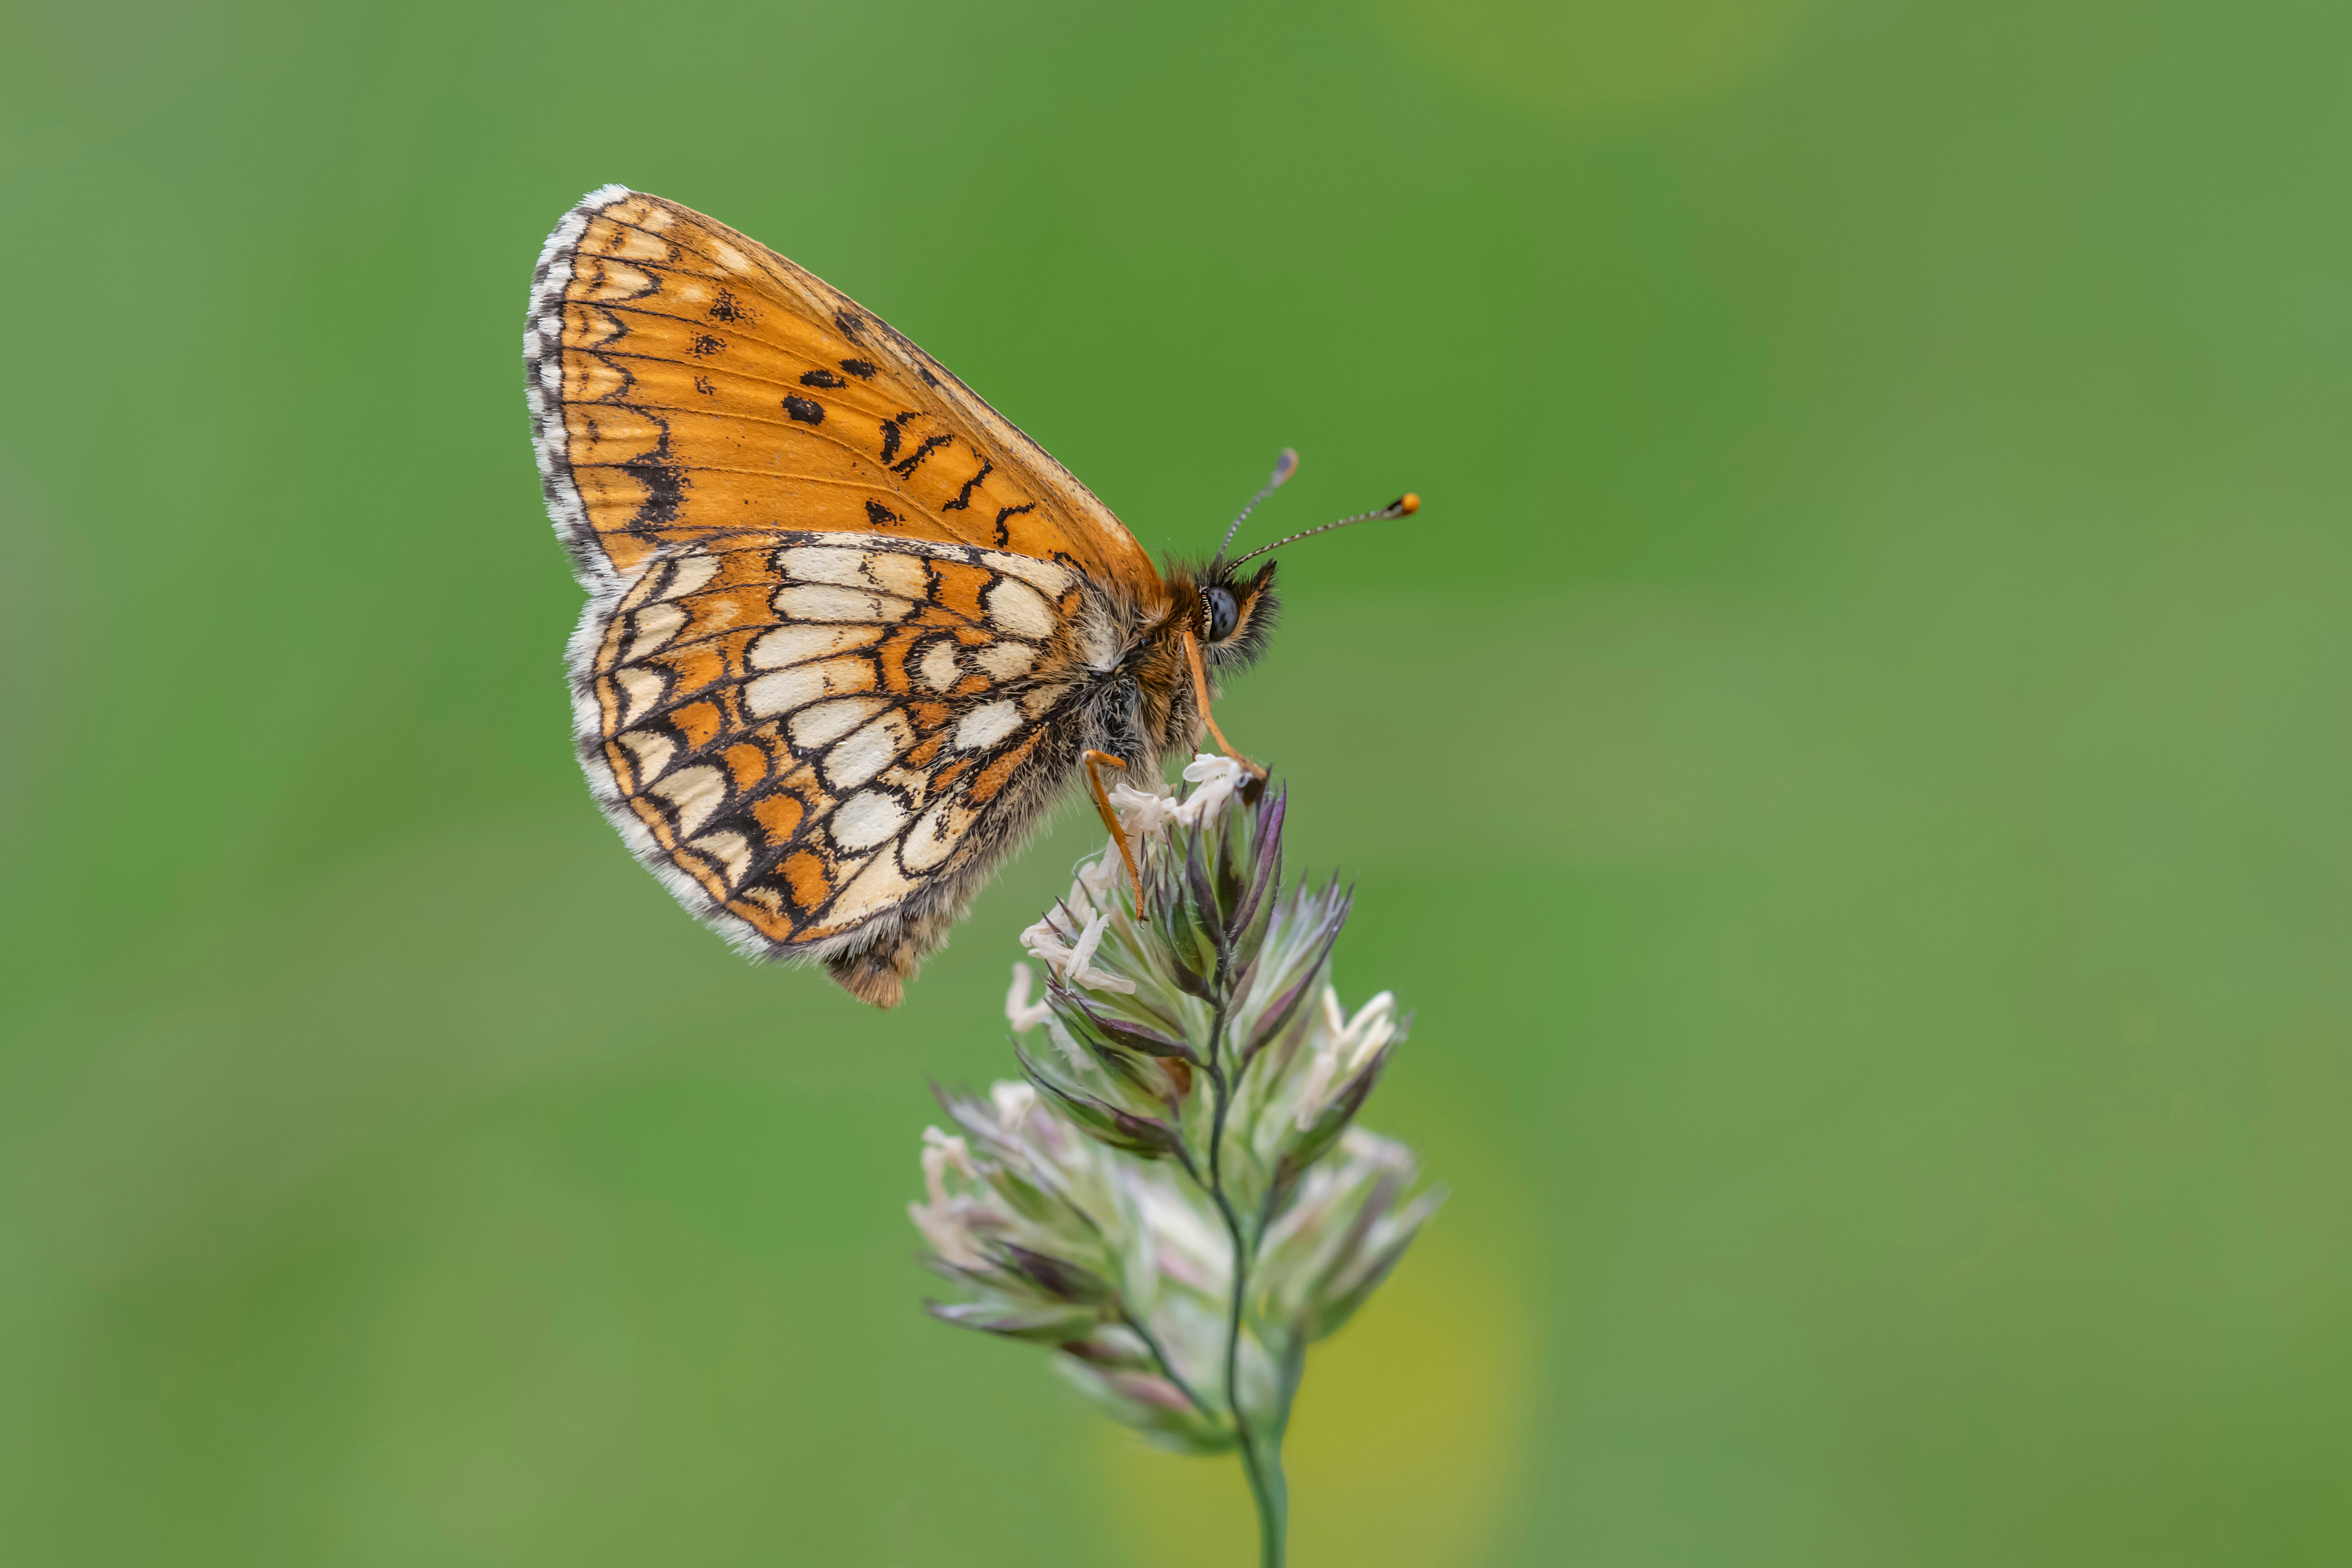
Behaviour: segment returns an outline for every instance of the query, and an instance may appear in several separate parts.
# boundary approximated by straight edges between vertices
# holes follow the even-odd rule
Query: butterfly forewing
[[[794,531],[737,534],[665,548],[583,628],[589,675],[579,703],[583,756],[614,817],[682,897],[751,950],[779,957],[852,931],[1003,835],[993,829],[1068,767],[1052,721],[1071,687],[1078,578],[1055,563],[932,541]]]
[[[723,225],[660,199],[608,186],[572,212],[551,237],[535,282],[526,345],[541,463],[551,510],[591,584],[639,571],[666,545],[734,529],[838,531],[953,542],[1053,561],[1140,596],[1155,588],[1158,575],[1130,533],[1069,473],[901,335],[796,265]]]

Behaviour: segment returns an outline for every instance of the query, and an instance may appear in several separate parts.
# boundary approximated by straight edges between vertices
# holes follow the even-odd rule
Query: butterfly
[[[1244,576],[1239,561],[1157,570],[1136,539],[1083,484],[939,363],[873,314],[782,256],[688,207],[613,184],[586,196],[554,229],[533,273],[524,344],[534,446],[550,514],[589,599],[568,651],[578,752],[597,803],[635,853],[687,908],[753,958],[814,961],[862,1000],[888,1008],[994,870],[1068,791],[1090,755],[1149,779],[1212,729],[1210,677],[1244,668],[1260,654],[1277,613],[1272,561]],[[1413,510],[1412,496],[1364,518]],[[1287,452],[1262,500],[1296,463]]]

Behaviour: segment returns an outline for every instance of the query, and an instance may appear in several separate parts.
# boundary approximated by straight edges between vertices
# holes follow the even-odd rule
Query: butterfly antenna
[[[1251,559],[1307,537],[1368,521],[1390,519],[1409,515],[1418,510],[1421,500],[1416,494],[1409,492],[1385,507],[1346,518],[1291,535],[1255,550],[1235,560],[1232,564],[1236,567]]]
[[[1244,506],[1230,526],[1219,548],[1217,558],[1221,560],[1237,531],[1260,503],[1295,474],[1298,468],[1299,458],[1295,449],[1285,447],[1281,453],[1267,482]]]

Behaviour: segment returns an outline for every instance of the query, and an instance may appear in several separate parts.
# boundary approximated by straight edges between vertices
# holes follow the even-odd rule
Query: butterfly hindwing
[[[1076,574],[1056,563],[949,543],[882,535],[762,530],[667,545],[590,605],[572,648],[580,750],[601,803],[635,849],[685,902],[747,951],[766,957],[820,956],[876,923],[933,910],[983,875],[1067,774],[1074,739],[1063,710],[1076,694],[1083,586]]]
[[[525,343],[537,446],[551,509],[590,586],[637,571],[666,545],[736,529],[837,531],[952,542],[1050,560],[1146,596],[1158,575],[1130,533],[1068,472],[904,337],[821,280],[747,237],[677,205],[613,185],[587,197],[551,235],[535,278]]]

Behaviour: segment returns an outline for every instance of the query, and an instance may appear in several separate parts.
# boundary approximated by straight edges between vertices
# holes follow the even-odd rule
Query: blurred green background
[[[1257,537],[1420,490],[1424,511],[1287,555],[1288,624],[1220,716],[1295,784],[1297,858],[1361,879],[1341,990],[1396,989],[1421,1021],[1367,1121],[1413,1142],[1456,1195],[1384,1297],[1311,1364],[1292,1453],[1299,1564],[2323,1564],[2352,1560],[2352,124],[2342,6],[1828,0],[1381,0],[1314,6],[87,5],[0,18],[0,286],[9,309],[0,418],[0,826],[6,871],[0,1065],[0,1559],[21,1564],[1169,1564],[1244,1561],[1248,1509],[1234,1467],[1151,1453],[1066,1400],[1034,1354],[927,1322],[906,1218],[929,1078],[981,1082],[1010,1067],[999,1005],[1014,938],[1094,836],[1076,819],[1009,870],[896,1015],[867,1014],[814,975],[748,968],[677,910],[595,816],[570,755],[560,653],[580,600],[539,503],[518,367],[524,291],[541,237],[582,191],[618,180],[698,206],[813,267],[932,349],[1092,483],[1152,548],[1203,549],[1286,442],[1307,459]]]

